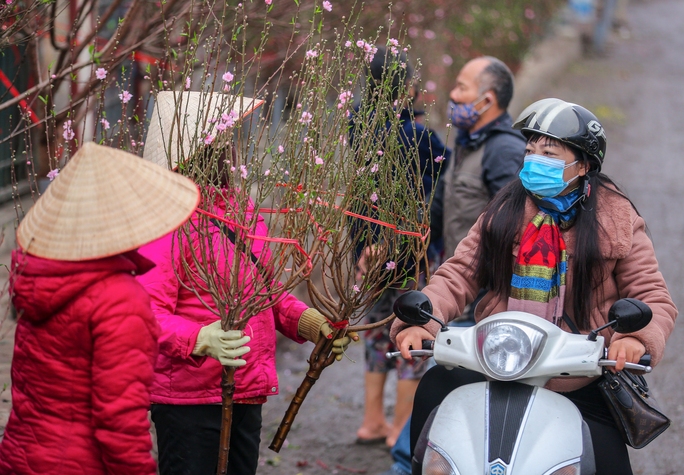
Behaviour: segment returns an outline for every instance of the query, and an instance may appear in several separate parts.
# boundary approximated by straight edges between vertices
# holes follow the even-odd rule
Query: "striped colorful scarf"
[[[565,244],[558,226],[552,217],[541,210],[532,220],[527,227],[522,237],[519,252],[514,266],[510,296],[508,302],[508,310],[524,311],[544,318],[557,325],[562,316],[566,282],[567,257]]]

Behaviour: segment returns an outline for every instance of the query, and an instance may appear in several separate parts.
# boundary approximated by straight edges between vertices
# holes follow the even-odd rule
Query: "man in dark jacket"
[[[471,60],[460,71],[456,81],[456,87],[451,91],[449,113],[451,122],[457,129],[455,156],[448,165],[437,185],[431,209],[431,237],[434,241],[443,235],[445,258],[450,257],[458,244],[465,236],[494,194],[516,176],[523,162],[526,139],[517,131],[512,129],[512,119],[506,110],[513,96],[513,76],[508,67],[497,58],[485,56]]]

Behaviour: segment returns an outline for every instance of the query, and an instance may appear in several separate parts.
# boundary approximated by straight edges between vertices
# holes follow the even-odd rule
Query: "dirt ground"
[[[578,59],[562,74],[549,75],[549,81],[542,81],[548,70],[538,67],[543,76],[534,85],[528,102],[545,97],[558,97],[582,104],[595,112],[606,128],[609,142],[605,170],[623,186],[648,223],[662,270],[677,306],[684,307],[684,284],[681,247],[684,220],[679,207],[684,200],[681,178],[684,174],[684,163],[679,156],[684,148],[684,97],[681,90],[684,67],[681,54],[684,49],[684,3],[679,0],[632,0],[629,11],[630,34],[611,42],[606,56]],[[311,344],[299,345],[281,338],[278,350],[280,395],[270,398],[264,408],[261,453],[259,475],[378,474],[391,466],[389,451],[383,446],[360,446],[355,444],[355,433],[363,416],[363,346],[357,343],[350,348],[348,358],[327,369],[306,399],[283,449],[278,455],[267,448],[289,402],[306,371],[306,359],[312,348]],[[683,363],[684,330],[678,325],[668,344],[667,356],[648,379],[664,410],[673,420],[672,427],[649,447],[631,453],[636,475],[667,475],[681,473],[684,457],[681,448],[684,444],[684,381],[679,370]],[[6,321],[0,329],[0,388],[8,384],[12,345],[12,325]],[[0,393],[0,430],[5,424],[11,405],[9,389]],[[396,383],[392,376],[387,384],[386,413],[391,416],[393,387]],[[6,259],[7,242],[2,248]]]
[[[362,446],[355,444],[355,433],[362,420],[364,403],[363,382],[363,345],[359,343],[351,346],[347,359],[337,362],[325,370],[305,401],[282,450],[277,454],[267,448],[290,401],[303,378],[308,366],[305,361],[314,345],[299,345],[281,338],[278,362],[281,394],[273,398],[264,406],[261,455],[259,474],[300,474],[312,475],[336,473],[343,474],[359,473],[376,474],[388,469],[391,464],[390,452],[384,445]],[[387,415],[391,418],[393,403],[391,397],[396,380],[392,374],[386,386],[386,399]]]

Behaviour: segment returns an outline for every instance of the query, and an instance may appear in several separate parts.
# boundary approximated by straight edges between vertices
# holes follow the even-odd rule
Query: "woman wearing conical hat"
[[[154,264],[137,253],[135,249],[177,228],[192,214],[199,201],[198,190],[191,181],[125,152],[87,142],[74,156],[23,219],[16,233],[20,248],[12,253],[11,296],[18,313],[12,369],[12,409],[0,448],[0,474],[89,474],[156,474],[156,465],[150,453],[152,447],[147,416],[159,328],[149,306],[149,297],[134,276],[148,271]]]
[[[157,433],[160,475],[216,473],[221,425],[221,383],[222,365],[237,367],[228,466],[228,473],[246,475],[257,472],[262,419],[261,410],[267,396],[279,394],[275,361],[276,329],[295,342],[317,341],[320,336],[333,333],[324,316],[289,294],[280,295],[275,306],[249,318],[244,337],[240,331],[222,332],[216,309],[210,310],[204,305],[214,305],[210,294],[192,281],[188,274],[198,275],[193,262],[187,262],[190,270],[184,268],[180,256],[212,248],[227,253],[220,257],[197,257],[198,262],[210,262],[221,276],[233,260],[234,247],[227,231],[212,225],[206,234],[203,230],[182,241],[182,249],[176,234],[172,233],[141,248],[141,253],[155,262],[156,268],[138,279],[150,294],[152,308],[161,326],[160,349],[151,394],[152,408],[151,412]],[[144,158],[173,169],[181,158],[196,154],[223,154],[218,161],[216,187],[220,190],[214,203],[214,215],[227,216],[230,198],[223,199],[218,196],[233,196],[221,177],[223,160],[232,150],[202,149],[194,146],[201,124],[226,114],[223,105],[230,102],[220,93],[210,98],[198,92],[163,92],[158,95],[146,141]],[[262,240],[254,239],[250,253],[262,262],[262,253],[268,252]],[[262,218],[250,234],[267,236],[268,230]],[[349,342],[349,336],[333,342],[340,353]],[[202,244],[208,233],[214,245]]]

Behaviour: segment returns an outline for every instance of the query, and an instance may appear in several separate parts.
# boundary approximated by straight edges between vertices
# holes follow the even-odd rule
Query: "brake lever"
[[[646,373],[650,373],[652,371],[652,367],[649,365],[644,365],[626,362],[624,368],[625,369],[637,371],[642,371]],[[614,360],[609,360],[605,359],[599,361],[598,365],[602,367],[615,367],[617,362]]]
[[[410,350],[411,357],[429,356],[433,356],[434,352],[434,346],[435,340],[422,340],[422,350]],[[402,352],[397,351],[393,352],[386,352],[385,357],[389,359],[400,356]]]
[[[410,350],[411,357],[429,356],[433,356],[434,352],[434,350]],[[388,352],[385,354],[386,358],[390,359],[396,357],[401,356],[401,352],[400,351],[396,351],[394,352]]]

